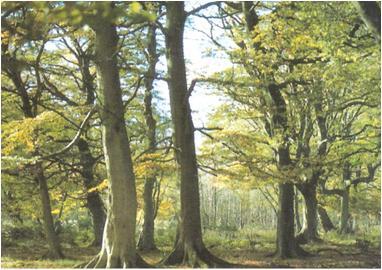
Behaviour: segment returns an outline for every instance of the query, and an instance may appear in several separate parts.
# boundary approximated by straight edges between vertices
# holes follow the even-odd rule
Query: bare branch
[[[39,160],[43,160],[51,158],[55,156],[60,155],[66,152],[72,148],[78,141],[80,138],[80,137],[85,129],[86,126],[91,117],[96,111],[96,106],[93,106],[91,110],[88,113],[81,124],[79,129],[77,132],[77,133],[70,143],[62,149],[54,153],[44,156],[39,157]]]
[[[194,9],[187,12],[186,13],[186,17],[191,16],[189,15],[193,15],[200,11],[209,7],[212,6],[216,5],[217,6],[221,4],[223,2],[221,1],[213,1],[215,2],[210,2],[200,6]]]
[[[141,82],[144,77],[142,76],[140,77],[139,77],[136,83],[135,82],[136,87],[133,93],[130,98],[126,101],[124,105],[123,105],[126,110],[126,107],[133,101],[136,96],[141,84]]]

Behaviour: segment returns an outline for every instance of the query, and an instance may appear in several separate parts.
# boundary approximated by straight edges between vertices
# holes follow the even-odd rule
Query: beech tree
[[[42,258],[40,253],[47,251],[46,258],[59,259],[76,250],[75,260],[87,260],[76,267],[99,268],[152,267],[144,261],[158,261],[157,266],[172,265],[191,267],[239,267],[218,257],[223,256],[244,266],[276,266],[262,256],[272,251],[278,262],[291,258],[291,266],[304,262],[313,265],[327,258],[332,265],[354,265],[347,259],[349,254],[368,265],[380,265],[376,257],[380,230],[380,116],[380,33],[377,27],[379,3],[239,2],[216,2],[199,5],[182,2],[7,2],[2,5],[2,221],[2,246],[6,260],[13,259],[13,252],[34,240],[30,257]],[[308,254],[302,244],[320,256],[320,260],[305,260]],[[333,249],[338,250],[338,262],[323,252]],[[351,241],[336,245],[344,236]],[[194,38],[195,32],[209,39]],[[329,239],[331,248],[323,247]],[[57,260],[57,266],[68,262]],[[89,262],[88,254],[95,255]]]
[[[153,114],[152,102],[153,94],[152,95],[153,88],[153,84],[156,73],[155,67],[158,61],[158,57],[156,37],[156,26],[151,26],[148,31],[147,38],[148,55],[147,60],[149,64],[145,80],[145,96],[144,100],[145,106],[145,119],[147,127],[147,135],[149,142],[149,149],[148,153],[154,153],[157,147],[156,132],[156,121]],[[153,176],[149,176],[145,181],[143,198],[144,196],[144,216],[143,229],[138,244],[140,250],[155,250],[156,248],[154,240],[154,220],[155,216],[154,199],[154,186],[157,180],[155,175]]]
[[[168,86],[170,94],[170,102],[172,119],[175,135],[174,145],[176,149],[176,158],[179,165],[180,183],[180,198],[181,206],[180,215],[179,234],[174,245],[174,249],[171,253],[163,262],[165,264],[176,264],[183,263],[194,267],[198,267],[205,264],[209,266],[222,266],[227,265],[227,263],[211,254],[206,248],[202,239],[202,233],[200,211],[200,201],[198,177],[198,170],[195,151],[194,133],[194,129],[189,101],[190,89],[187,88],[187,82],[186,71],[183,48],[183,39],[184,27],[187,15],[184,9],[184,2],[166,2],[166,9],[167,12],[165,33],[167,65],[168,71]]]
[[[11,88],[4,87],[15,94],[21,101],[21,107],[24,120],[32,120],[38,117],[40,113],[39,108],[39,102],[42,95],[43,87],[39,71],[41,58],[44,51],[47,40],[47,28],[43,27],[39,33],[29,29],[30,25],[25,24],[26,20],[37,14],[35,11],[19,5],[18,7],[9,9],[6,13],[2,15],[2,20],[6,27],[6,32],[10,33],[16,30],[12,26],[12,18],[19,16],[24,17],[22,26],[26,30],[24,35],[18,35],[18,39],[23,43],[28,39],[28,35],[34,35],[35,45],[38,49],[38,54],[29,64],[28,61],[19,59],[17,50],[13,50],[9,38],[6,42],[2,42],[2,66],[6,67],[2,70],[13,84]],[[58,236],[55,230],[54,221],[52,214],[51,201],[47,181],[48,180],[45,174],[43,160],[36,160],[30,166],[30,172],[39,190],[42,216],[45,236],[49,247],[49,251],[45,256],[49,258],[63,258],[64,256],[62,252]],[[27,68],[31,68],[35,73],[35,79],[37,86],[34,94],[29,93],[25,78],[22,74]],[[33,146],[31,156],[38,157],[41,155],[39,148]],[[24,9],[24,14],[21,14],[21,9]]]
[[[113,4],[96,3],[94,7],[98,15],[107,13],[107,15],[98,16],[96,21],[93,16],[88,22],[96,34],[95,43],[95,48],[98,82],[98,94],[100,101],[100,115],[102,123],[103,143],[107,174],[109,182],[110,194],[107,217],[103,237],[103,244],[99,255],[89,262],[88,267],[126,268],[140,266],[144,263],[137,254],[135,237],[137,204],[135,178],[128,136],[125,125],[124,110],[117,60],[118,44],[118,37],[115,24],[112,20],[112,13],[115,8]]]

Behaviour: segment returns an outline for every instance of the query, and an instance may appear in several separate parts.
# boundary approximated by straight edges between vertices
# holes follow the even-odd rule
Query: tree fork
[[[304,222],[303,227],[296,237],[297,242],[300,244],[305,244],[309,242],[316,242],[321,240],[318,235],[318,214],[317,209],[318,205],[316,191],[316,186],[313,182],[309,182],[298,185],[300,191],[304,198],[305,204]]]

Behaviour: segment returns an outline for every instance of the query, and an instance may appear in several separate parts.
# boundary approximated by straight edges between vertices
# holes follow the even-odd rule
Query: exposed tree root
[[[237,267],[237,265],[227,262],[217,257],[204,247],[198,249],[194,247],[183,248],[178,245],[168,256],[161,261],[159,265],[186,265],[195,268],[205,267],[214,268],[228,268]]]
[[[124,267],[121,262],[118,262],[118,264],[114,264],[109,266],[107,264],[107,257],[105,252],[102,252],[95,256],[88,262],[76,265],[75,268],[124,268]],[[153,268],[153,266],[149,264],[138,254],[136,256],[136,261],[134,266],[132,267],[137,268]]]
[[[154,268],[154,266],[153,266],[148,263],[138,254],[137,255],[136,267],[139,268]]]
[[[298,244],[306,244],[312,242],[322,242],[322,238],[321,240],[317,235],[315,236],[310,236],[306,230],[305,230],[301,232],[296,236],[296,240]]]
[[[334,248],[321,248],[317,250],[316,251],[317,254],[325,251],[329,251],[331,252],[333,251],[337,253],[342,256],[345,254],[340,251]]]
[[[310,257],[314,255],[301,248],[296,242],[296,248],[295,246],[294,250],[290,250],[285,254],[281,254],[279,250],[276,250],[272,255],[268,255],[265,257],[274,257],[282,259],[293,258]]]

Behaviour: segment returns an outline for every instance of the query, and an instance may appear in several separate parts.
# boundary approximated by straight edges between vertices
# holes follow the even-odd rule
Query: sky
[[[184,36],[184,52],[186,60],[187,77],[188,85],[194,78],[208,77],[214,73],[228,68],[231,64],[229,60],[225,58],[223,53],[217,53],[215,45],[204,35],[197,30],[208,32],[210,28],[210,24],[205,19],[195,16],[190,16],[187,21]],[[205,85],[197,84],[194,89],[190,98],[190,104],[195,127],[204,127],[208,126],[208,115],[214,111],[222,102],[222,97],[217,96],[212,94],[211,85],[208,89]],[[160,110],[170,116],[169,92],[166,81],[156,81],[156,88],[161,99],[162,100],[157,102]],[[190,10],[210,1],[186,1],[186,11]],[[161,56],[157,68],[165,74],[167,69],[165,56]],[[203,137],[199,132],[195,132],[195,141],[197,150],[202,143]],[[57,43],[53,41],[46,44],[46,49],[51,50],[57,50]],[[218,8],[212,6],[200,12],[203,14],[214,13]],[[222,30],[215,27],[214,32],[215,38],[224,33]],[[207,50],[212,48],[214,53],[213,57],[207,54]],[[225,45],[229,45],[230,40],[226,39]],[[164,46],[163,35],[160,42]]]
[[[214,57],[210,56],[206,53],[208,48],[216,50],[213,44],[208,38],[195,29],[203,30],[209,32],[210,26],[206,20],[200,17],[192,16],[191,20],[191,24],[187,23],[184,35],[184,52],[186,60],[187,77],[188,85],[195,78],[207,77],[216,72],[221,71],[227,68],[231,65],[230,61],[221,53]],[[190,103],[194,125],[196,127],[208,127],[208,115],[214,111],[222,102],[222,97],[212,94],[213,90],[203,85],[197,83],[190,98]],[[167,84],[163,82],[157,82],[159,95],[163,100],[163,104],[161,101],[161,110],[170,113],[169,94]],[[195,131],[195,142],[197,150],[201,146],[204,136]],[[202,4],[205,1],[197,1],[193,2],[186,2],[186,10],[189,10]],[[165,69],[165,59],[163,58],[159,66]],[[214,29],[214,35],[219,36],[219,29]],[[203,13],[207,13],[215,7],[211,7]]]

